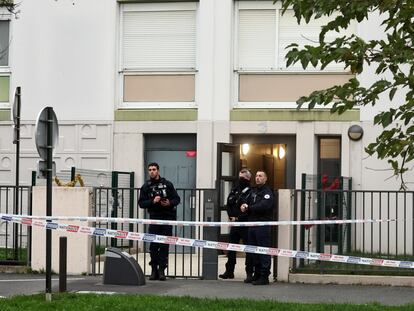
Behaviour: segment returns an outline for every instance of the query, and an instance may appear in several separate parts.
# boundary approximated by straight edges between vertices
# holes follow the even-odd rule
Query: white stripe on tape
[[[64,224],[52,222],[46,222],[41,220],[21,219],[3,219],[6,221],[35,226],[41,228],[62,231],[86,234],[88,235],[140,241],[151,242],[184,246],[213,249],[234,251],[250,253],[294,258],[315,260],[364,265],[391,267],[414,269],[414,262],[408,261],[402,261],[381,259],[328,254],[283,249],[221,242],[205,240],[200,240],[170,236],[157,235],[146,233],[140,233],[100,228]]]
[[[310,225],[347,224],[370,223],[376,223],[391,222],[398,221],[395,219],[367,219],[345,220],[336,220],[332,219],[328,220],[317,220],[295,221],[265,221],[243,222],[214,222],[192,221],[159,220],[151,219],[118,218],[104,217],[89,217],[67,216],[38,216],[24,215],[4,214],[0,214],[1,220],[18,219],[25,219],[57,221],[75,221],[88,222],[111,223],[123,223],[146,224],[171,225],[176,226],[194,226],[215,227],[226,226],[230,227],[235,226],[239,227],[256,226],[269,226],[292,225]]]

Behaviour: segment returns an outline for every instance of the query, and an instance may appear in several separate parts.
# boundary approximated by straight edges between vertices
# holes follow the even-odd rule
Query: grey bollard
[[[217,280],[218,270],[218,255],[217,250],[204,248],[203,250],[202,275],[203,279],[210,280]],[[218,210],[216,202],[216,194],[215,190],[204,190],[204,221],[217,221],[218,217]],[[217,241],[218,237],[219,227],[203,227],[203,239],[206,240]]]

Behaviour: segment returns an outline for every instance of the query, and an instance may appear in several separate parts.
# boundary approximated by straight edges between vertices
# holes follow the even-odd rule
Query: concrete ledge
[[[321,275],[317,274],[289,274],[289,283],[298,283],[321,284],[330,284],[353,285],[357,284],[360,285],[375,285],[398,286],[403,286],[414,287],[414,277],[402,276],[383,276],[361,275],[331,275],[325,274]]]
[[[233,121],[300,121],[339,121],[343,122],[348,121],[360,121],[360,110],[349,110],[340,115],[336,113],[332,114],[328,109],[318,109],[308,110],[304,109],[300,110],[294,109],[234,109],[230,111],[230,120]]]
[[[115,121],[193,121],[197,120],[197,109],[120,109],[115,111],[115,115],[114,117]]]

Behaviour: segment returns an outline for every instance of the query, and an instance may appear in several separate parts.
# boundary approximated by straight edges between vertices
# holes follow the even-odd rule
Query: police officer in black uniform
[[[148,170],[150,179],[145,182],[141,189],[140,196],[138,202],[141,208],[147,209],[151,219],[166,220],[176,220],[176,206],[180,203],[180,199],[172,183],[164,178],[161,177],[159,173],[159,166],[156,162],[148,164]],[[169,244],[154,243],[150,243],[150,256],[151,258],[150,265],[152,269],[150,280],[155,280],[166,281],[165,271],[168,264],[168,258]],[[172,226],[168,225],[149,225],[148,233],[153,234],[172,236]]]
[[[230,221],[235,221],[244,222],[248,220],[247,213],[241,213],[240,207],[242,204],[248,202],[250,198],[252,189],[250,183],[252,173],[248,169],[244,168],[239,173],[239,181],[232,189],[227,198],[227,211]],[[241,240],[243,244],[247,244],[248,227],[239,227],[235,226],[230,228],[229,239],[229,243],[238,244]],[[236,251],[228,251],[227,255],[228,259],[226,265],[225,264],[226,269],[224,273],[219,275],[220,278],[225,279],[234,279],[234,271],[236,263]],[[253,272],[252,258],[251,254],[247,253],[245,263],[245,269],[247,277],[245,282],[251,281]]]
[[[263,171],[257,171],[255,179],[257,187],[253,189],[250,201],[241,205],[241,212],[247,212],[249,221],[271,221],[272,219],[274,204],[274,195],[272,190],[266,185],[267,177],[266,173]],[[269,284],[269,279],[271,263],[271,256],[269,255],[253,254],[254,274],[252,282],[253,285],[265,285]],[[271,226],[255,226],[253,227],[249,227],[248,234],[248,244],[256,246],[269,247],[271,246]]]

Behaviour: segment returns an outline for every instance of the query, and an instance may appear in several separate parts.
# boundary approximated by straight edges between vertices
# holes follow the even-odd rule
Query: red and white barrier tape
[[[112,223],[122,223],[145,224],[170,225],[177,226],[190,226],[213,227],[217,227],[226,226],[230,227],[235,226],[239,227],[254,226],[269,226],[292,225],[325,225],[334,224],[338,225],[343,224],[378,223],[391,222],[397,221],[397,219],[367,219],[345,220],[337,220],[333,219],[327,220],[317,220],[295,221],[264,221],[242,222],[216,222],[194,221],[183,221],[165,220],[145,219],[123,218],[99,217],[87,217],[65,216],[34,216],[24,215],[4,214],[0,214],[0,218],[14,218],[18,219],[23,218],[38,220],[59,221],[74,221],[89,222]]]
[[[414,262],[408,261],[402,261],[371,258],[348,256],[299,251],[275,248],[229,243],[193,239],[159,235],[144,233],[140,233],[108,229],[64,224],[39,220],[34,220],[30,218],[14,218],[1,216],[1,220],[40,228],[67,232],[85,234],[93,236],[132,240],[176,245],[203,248],[243,252],[248,253],[295,258],[354,264],[389,267],[397,267],[401,268],[414,269]]]

